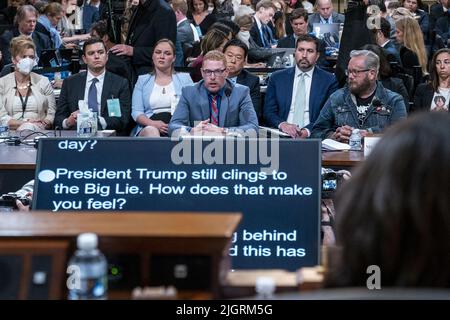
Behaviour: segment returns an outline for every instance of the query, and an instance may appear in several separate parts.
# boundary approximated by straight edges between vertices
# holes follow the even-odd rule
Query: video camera
[[[28,197],[19,195],[14,192],[9,192],[11,193],[3,194],[0,198],[0,207],[9,207],[14,209],[18,209],[17,205],[16,200],[21,200],[22,204],[26,206],[31,204],[31,199]]]
[[[322,184],[322,199],[332,199],[337,189],[341,184],[344,179],[344,176],[346,172],[340,171],[335,171],[331,169],[328,169],[322,168],[321,180]]]

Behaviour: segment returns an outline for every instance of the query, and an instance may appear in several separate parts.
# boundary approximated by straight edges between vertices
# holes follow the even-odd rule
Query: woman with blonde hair
[[[21,36],[14,38],[11,42],[11,56],[15,71],[1,78],[0,79],[0,95],[1,99],[0,108],[0,119],[7,122],[10,129],[15,130],[29,129],[33,130],[46,129],[50,129],[53,123],[55,111],[55,99],[53,89],[48,79],[38,74],[31,72],[32,68],[36,65],[36,52],[35,45],[29,37],[25,36]]]
[[[396,40],[401,45],[400,52],[400,56],[402,64],[406,72],[414,76],[413,66],[421,66],[422,76],[427,75],[427,55],[424,42],[423,34],[417,21],[412,18],[406,17],[400,19],[395,22],[396,28]]]
[[[156,44],[153,50],[152,59],[154,67],[154,71],[149,74],[139,76],[133,92],[132,101],[132,117],[136,121],[137,125],[132,132],[131,136],[153,137],[166,136],[170,119],[180,97],[182,88],[193,83],[188,73],[178,73],[174,72],[175,54],[175,47],[172,41],[168,39],[161,39]]]

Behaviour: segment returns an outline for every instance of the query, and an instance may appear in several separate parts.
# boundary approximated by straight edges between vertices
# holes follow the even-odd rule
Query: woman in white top
[[[13,39],[11,43],[11,51],[12,61],[16,70],[0,79],[0,95],[1,99],[0,108],[0,118],[3,122],[7,122],[8,126],[13,130],[32,129],[30,130],[50,129],[53,123],[55,111],[55,99],[53,89],[49,81],[46,77],[31,72],[32,68],[36,65],[35,49],[35,45],[29,37],[25,36],[20,36]]]
[[[150,74],[139,76],[133,92],[132,101],[132,116],[138,125],[133,130],[131,135],[140,136],[150,136],[154,137],[163,136],[167,136],[168,124],[181,95],[181,89],[185,86],[193,84],[192,80],[187,73],[174,73],[175,53],[175,46],[169,39],[161,39],[155,44],[153,52],[152,59],[154,66],[154,71]]]

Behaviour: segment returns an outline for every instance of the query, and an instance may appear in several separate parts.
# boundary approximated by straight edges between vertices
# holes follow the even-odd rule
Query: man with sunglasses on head
[[[353,50],[350,54],[351,59],[348,64],[347,75],[347,85],[333,93],[327,101],[312,129],[311,137],[324,139],[329,138],[342,142],[348,142],[353,129],[360,129],[361,136],[365,136],[369,133],[380,133],[388,126],[406,117],[407,115],[404,100],[400,95],[384,88],[377,80],[379,68],[379,57],[374,53],[367,50]]]
[[[227,65],[227,61],[223,53],[214,50],[207,53],[204,57],[201,71],[203,79],[192,86],[184,87],[178,104],[169,124],[169,135],[176,136],[188,132],[193,135],[257,134],[258,126],[258,122],[256,113],[253,106],[248,87],[234,83],[227,79],[228,74]]]

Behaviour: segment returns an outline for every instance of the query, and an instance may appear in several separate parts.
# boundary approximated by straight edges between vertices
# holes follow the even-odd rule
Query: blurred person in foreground
[[[372,265],[380,267],[382,288],[393,287],[433,287],[450,288],[450,204],[448,197],[450,190],[450,141],[447,136],[450,125],[450,115],[446,113],[423,113],[412,117],[390,128],[365,161],[353,174],[351,179],[343,185],[336,197],[337,244],[341,249],[326,278],[327,286],[354,287],[366,287],[369,275],[366,269]]]

